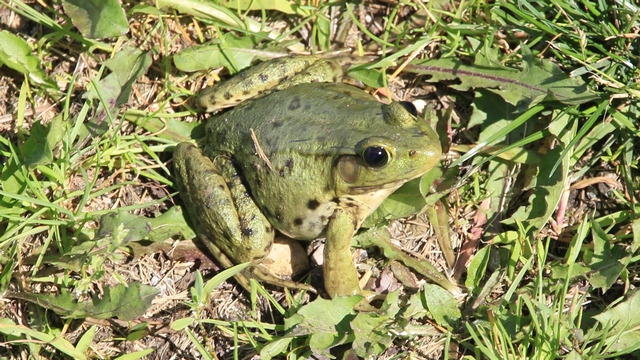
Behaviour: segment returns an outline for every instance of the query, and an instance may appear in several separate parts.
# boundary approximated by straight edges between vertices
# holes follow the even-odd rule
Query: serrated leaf
[[[108,237],[117,232],[120,227],[128,230],[122,243],[123,245],[132,241],[139,241],[144,239],[154,241],[163,241],[176,235],[181,235],[187,239],[195,237],[194,232],[187,223],[181,208],[177,206],[173,207],[156,218],[150,218],[129,213],[125,211],[119,211],[103,215],[99,220],[100,225],[95,238],[97,240]]]
[[[0,33],[0,66],[5,65],[27,77],[31,82],[50,88],[57,89],[57,84],[45,74],[41,67],[40,61],[36,56],[32,55],[32,51],[26,41],[19,37],[3,29]]]
[[[159,293],[158,289],[135,282],[127,286],[123,284],[119,284],[111,288],[107,286],[104,289],[104,293],[101,298],[96,295],[89,301],[79,302],[75,301],[72,294],[66,289],[62,289],[60,295],[20,293],[11,294],[11,297],[17,298],[35,303],[45,308],[52,310],[64,318],[80,319],[90,317],[101,319],[116,317],[126,321],[134,319],[143,315],[150,305],[152,300]]]
[[[434,82],[457,80],[460,83],[449,86],[462,91],[478,88],[485,88],[499,95],[509,103],[521,107],[531,107],[544,100],[556,100],[566,104],[581,104],[594,99],[595,95],[586,87],[586,83],[580,78],[571,78],[566,74],[552,61],[538,59],[531,55],[527,48],[523,46],[523,53],[522,70],[500,66],[496,62],[492,62],[481,52],[477,52],[474,64],[470,65],[456,58],[443,58],[435,60],[426,60],[415,62],[405,68],[408,71],[431,76],[427,81]]]
[[[72,22],[85,37],[95,39],[114,37],[122,35],[128,32],[128,23],[124,9],[120,5],[118,0],[64,0],[62,4],[65,11],[70,18]]]

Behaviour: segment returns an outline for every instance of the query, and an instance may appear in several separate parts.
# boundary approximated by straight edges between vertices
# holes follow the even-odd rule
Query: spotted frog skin
[[[293,239],[308,240],[326,236],[323,271],[326,290],[330,297],[362,294],[350,249],[351,239],[367,216],[373,212],[385,198],[404,183],[420,176],[435,166],[441,155],[439,139],[426,123],[416,118],[410,106],[397,102],[383,105],[357,87],[336,83],[342,76],[342,66],[335,61],[310,57],[282,58],[260,64],[231,79],[204,91],[199,100],[200,105],[210,111],[236,105],[234,109],[208,119],[204,138],[198,148],[190,143],[180,143],[173,154],[177,185],[197,232],[214,256],[225,266],[247,262],[253,263],[253,274],[268,282],[287,285],[260,266],[261,260],[268,254],[277,231]],[[246,287],[246,279],[239,278]]]

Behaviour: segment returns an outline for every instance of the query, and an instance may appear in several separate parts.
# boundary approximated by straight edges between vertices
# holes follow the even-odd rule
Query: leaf
[[[392,344],[394,337],[389,335],[389,327],[396,322],[394,317],[399,310],[399,291],[394,291],[386,296],[384,304],[380,310],[380,314],[373,312],[360,312],[352,322],[351,324],[355,337],[352,347],[357,355],[362,358],[373,358],[379,355]]]
[[[62,3],[64,10],[71,19],[72,23],[79,29],[83,36],[93,39],[116,37],[127,33],[129,29],[125,12],[117,0],[64,0]]]
[[[304,306],[295,314],[285,320],[285,329],[287,329],[287,335],[292,336],[310,335],[309,341],[309,345],[314,354],[326,354],[330,348],[343,343],[348,339],[344,336],[351,331],[350,322],[355,318],[356,314],[354,308],[356,304],[362,300],[362,296],[356,296],[342,297],[338,296],[330,300],[319,298],[312,302]]]
[[[136,79],[146,73],[153,60],[149,53],[130,46],[125,46],[112,58],[103,63],[111,72],[110,74],[98,82],[97,85],[89,90],[86,95],[89,99],[101,101],[99,109],[91,122],[87,125],[93,134],[99,134],[107,130],[101,124],[108,114],[119,106],[128,102],[129,97],[132,90],[132,86]]]
[[[180,235],[188,239],[195,237],[195,234],[187,223],[181,208],[176,205],[157,218],[150,218],[129,213],[121,210],[103,215],[99,220],[100,225],[95,238],[97,240],[111,236],[121,227],[128,230],[124,238],[122,245],[132,241],[139,241],[144,239],[154,241],[163,241],[176,235]]]
[[[441,287],[433,284],[426,284],[421,294],[423,295],[422,299],[425,304],[425,308],[427,308],[435,320],[438,324],[451,330],[458,327],[462,315],[455,298],[447,291]]]
[[[115,317],[125,321],[132,320],[143,315],[150,305],[152,300],[159,293],[158,289],[135,282],[128,286],[124,284],[119,284],[111,288],[105,285],[102,299],[95,294],[91,301],[78,302],[74,300],[72,295],[69,290],[62,288],[60,295],[20,293],[13,293],[8,296],[29,301],[51,310],[65,318],[80,319],[90,317],[101,319],[105,319]]]
[[[24,144],[24,148],[25,164],[29,169],[33,169],[36,165],[46,165],[51,163],[54,158],[54,150],[61,142],[67,131],[67,122],[63,121],[61,116],[56,116],[48,126],[46,127],[39,122],[34,124],[29,137]]]
[[[225,5],[230,8],[237,9],[244,11],[249,10],[275,10],[287,14],[295,14],[299,12],[295,10],[300,10],[300,6],[295,4],[295,2],[288,1],[284,0],[228,0]]]
[[[186,122],[179,119],[170,118],[162,119],[157,118],[139,117],[130,115],[126,118],[139,126],[152,133],[157,133],[158,138],[166,139],[177,143],[186,141],[190,141],[193,139],[200,139],[204,137],[204,124],[196,122]]]
[[[609,352],[616,353],[620,355],[640,349],[640,318],[637,314],[640,307],[640,291],[636,291],[625,300],[614,307],[599,314],[593,317],[603,326],[606,331],[606,338],[605,343],[608,347],[605,349]]]
[[[595,95],[586,87],[586,83],[580,78],[571,78],[560,69],[554,62],[547,60],[541,60],[533,56],[523,44],[522,70],[502,66],[498,66],[499,62],[492,62],[486,55],[479,51],[476,55],[474,65],[469,65],[456,58],[443,58],[435,60],[425,60],[414,63],[406,67],[407,71],[430,76],[428,82],[436,82],[456,80],[460,83],[449,86],[462,91],[478,88],[485,88],[497,94],[511,104],[521,108],[531,107],[545,100],[556,100],[566,104],[581,104],[594,99]]]
[[[3,29],[0,33],[0,66],[5,65],[27,77],[32,82],[48,88],[57,89],[57,84],[45,74],[41,67],[40,61],[36,56],[32,55],[32,50],[25,40]]]
[[[229,68],[231,73],[235,73],[242,69],[249,67],[257,55],[253,49],[256,44],[254,38],[249,36],[241,37],[231,33],[225,33],[216,43],[190,47],[174,56],[174,63],[179,70],[189,72],[221,67]]]
[[[365,228],[371,227],[384,220],[389,220],[407,217],[421,210],[427,204],[420,190],[420,178],[409,181],[403,185],[391,195],[385,199],[382,203],[365,221],[362,226]]]

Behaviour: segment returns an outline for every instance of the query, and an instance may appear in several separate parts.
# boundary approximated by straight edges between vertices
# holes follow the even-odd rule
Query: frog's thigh
[[[174,154],[174,164],[177,183],[180,193],[199,234],[205,238],[205,244],[224,266],[229,266],[222,257],[221,251],[235,264],[244,262],[259,261],[269,252],[274,236],[273,228],[252,200],[229,159],[219,156],[213,161],[202,154],[201,150],[189,143],[181,143],[176,148]]]

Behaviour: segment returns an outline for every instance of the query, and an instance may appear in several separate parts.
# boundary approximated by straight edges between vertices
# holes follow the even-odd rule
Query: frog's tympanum
[[[181,143],[176,148],[174,158],[178,188],[198,233],[215,257],[225,266],[253,261],[253,274],[266,281],[279,284],[287,283],[273,278],[260,267],[260,262],[270,250],[276,231],[294,239],[310,240],[326,235],[323,271],[326,291],[330,296],[362,294],[350,250],[350,240],[367,216],[373,212],[385,198],[404,183],[425,173],[438,162],[441,154],[440,143],[429,125],[416,118],[414,108],[403,103],[382,104],[357,87],[337,83],[342,75],[341,65],[334,61],[312,57],[291,57],[265,62],[225,82],[204,91],[199,100],[201,106],[211,110],[237,105],[232,110],[208,119],[205,136],[198,148],[189,143]],[[298,76],[289,73],[304,70]]]

